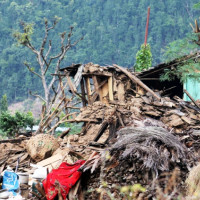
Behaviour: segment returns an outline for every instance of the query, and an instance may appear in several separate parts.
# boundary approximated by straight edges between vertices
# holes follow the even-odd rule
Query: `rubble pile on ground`
[[[29,139],[25,137],[21,137],[19,138],[8,140],[1,140],[0,143],[0,150],[1,148],[0,157],[0,172],[2,172],[6,166],[10,166],[10,167],[15,169],[17,165],[19,170],[23,170],[30,166],[30,157],[26,150],[26,140]],[[20,163],[19,164],[17,164],[18,162]],[[20,160],[20,162],[19,162],[19,158]]]
[[[84,160],[84,164],[79,168],[78,172],[82,172],[82,177],[69,192],[70,200],[79,194],[82,199],[104,199],[110,199],[109,194],[115,198],[122,199],[123,195],[119,193],[121,187],[129,185],[140,184],[147,189],[144,195],[141,199],[149,199],[156,195],[156,186],[153,181],[160,179],[163,173],[179,170],[181,178],[179,182],[179,188],[183,187],[187,175],[191,167],[195,165],[199,159],[200,119],[200,108],[198,102],[186,102],[174,95],[173,99],[161,96],[162,91],[154,91],[142,83],[135,75],[124,69],[118,66],[112,66],[102,67],[90,63],[84,66],[79,65],[62,70],[66,73],[67,80],[69,84],[70,91],[75,96],[77,92],[76,88],[80,82],[82,93],[77,95],[82,99],[83,107],[79,108],[68,104],[68,100],[63,96],[61,101],[52,113],[47,113],[41,122],[42,126],[39,130],[44,130],[58,114],[61,110],[59,106],[69,113],[60,122],[84,123],[80,133],[76,135],[69,135],[70,129],[63,133],[59,138],[55,138],[47,134],[37,134],[29,138],[21,138],[10,140],[0,141],[0,148],[4,150],[0,154],[0,168],[1,172],[9,165],[14,170],[17,165],[17,170],[22,172],[33,173],[30,163],[34,163],[41,167],[46,167],[50,171],[57,168],[65,161],[70,164]],[[75,78],[74,83],[70,80],[70,76],[75,77],[78,72],[80,80]],[[69,109],[80,109],[80,112],[73,112]],[[58,182],[55,186],[59,191],[61,187]],[[56,128],[57,124],[47,132],[49,133]],[[40,193],[44,198],[45,194],[39,188]],[[167,187],[164,183],[161,188]],[[70,112],[74,113],[70,118]],[[169,174],[164,176],[169,178]]]

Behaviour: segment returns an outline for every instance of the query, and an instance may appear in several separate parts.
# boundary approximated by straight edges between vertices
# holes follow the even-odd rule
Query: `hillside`
[[[7,94],[9,102],[17,102],[29,98],[29,90],[41,92],[40,82],[24,67],[23,62],[28,60],[34,68],[36,66],[35,57],[28,51],[21,47],[17,46],[12,36],[13,32],[20,29],[20,22],[24,21],[34,23],[34,34],[32,40],[37,47],[40,44],[44,28],[43,19],[46,18],[51,21],[55,15],[62,18],[53,34],[51,35],[53,44],[56,46],[60,43],[58,34],[66,30],[72,25],[75,29],[74,39],[84,36],[84,40],[79,43],[75,48],[68,52],[67,56],[61,65],[64,67],[72,63],[86,63],[90,62],[97,63],[101,65],[116,63],[125,67],[133,67],[135,60],[135,54],[139,49],[144,40],[144,34],[145,28],[147,7],[151,6],[149,34],[148,41],[151,45],[153,57],[153,64],[160,63],[163,59],[163,49],[172,41],[185,37],[187,33],[191,32],[190,22],[193,22],[198,15],[192,6],[199,1],[197,0],[188,1],[184,0],[177,0],[173,1],[167,0],[153,1],[149,2],[144,0],[137,1],[127,0],[120,0],[116,1],[108,0],[97,1],[89,0],[82,1],[78,0],[46,0],[32,1],[10,0],[4,0],[0,2],[0,36],[0,48],[1,52],[0,57],[0,89],[0,96]],[[52,49],[56,53],[57,49]]]
[[[34,100],[30,99],[27,99],[24,101],[11,104],[10,105],[8,108],[8,109],[13,115],[16,111],[25,112],[31,111],[36,121],[40,116],[42,107],[42,103],[38,98]]]

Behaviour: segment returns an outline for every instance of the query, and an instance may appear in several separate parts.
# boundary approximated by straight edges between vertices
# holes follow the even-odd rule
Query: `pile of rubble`
[[[65,132],[58,138],[45,134],[38,134],[29,138],[24,137],[7,141],[0,141],[0,146],[3,150],[0,154],[0,172],[4,171],[8,165],[13,169],[22,173],[26,173],[30,174],[34,173],[33,164],[37,166],[48,168],[47,175],[52,169],[56,169],[65,161],[72,164],[79,160],[86,160],[78,171],[82,172],[81,180],[76,183],[67,196],[69,200],[73,199],[75,196],[79,199],[111,199],[110,194],[113,198],[122,199],[125,194],[119,189],[125,186],[140,184],[146,188],[146,192],[136,194],[142,199],[150,199],[156,196],[157,189],[158,184],[155,184],[155,180],[159,180],[163,175],[170,180],[170,176],[175,180],[172,170],[178,170],[181,178],[179,181],[178,187],[183,190],[186,177],[190,169],[199,161],[200,117],[200,108],[198,102],[186,102],[176,95],[172,98],[161,96],[162,91],[154,91],[146,85],[131,72],[116,65],[103,67],[90,63],[86,65],[77,65],[66,68],[62,70],[63,74],[59,74],[62,78],[66,76],[70,92],[74,95],[78,95],[82,101],[83,107],[79,108],[81,112],[72,112],[72,109],[77,109],[76,104],[63,96],[61,101],[53,112],[43,117],[40,123],[40,131],[45,129],[60,111],[60,106],[68,113],[57,125],[64,122],[79,123],[84,123],[80,133],[76,135],[68,135],[70,131]],[[37,185],[38,193],[33,192],[37,198],[41,198],[45,197],[44,191]],[[170,188],[164,182],[159,188]],[[58,196],[61,197],[59,191],[63,188],[58,184]],[[78,93],[78,87],[80,83],[81,92]],[[167,189],[163,192],[171,192],[171,189]],[[74,77],[74,82],[69,78]],[[64,87],[62,93],[64,96]]]

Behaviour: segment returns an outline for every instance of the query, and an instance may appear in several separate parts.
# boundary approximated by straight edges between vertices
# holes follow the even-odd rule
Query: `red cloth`
[[[84,164],[85,162],[84,160],[80,160],[73,164],[69,164],[65,162],[64,162],[60,165],[58,169],[54,169],[48,174],[47,178],[43,181],[43,185],[46,195],[47,200],[53,200],[56,196],[58,193],[58,187],[55,183],[55,181],[59,182],[59,184],[61,188],[61,192],[63,199],[66,199],[66,197],[70,189],[77,181],[80,177],[81,176],[81,172],[77,171],[80,167],[80,166]]]

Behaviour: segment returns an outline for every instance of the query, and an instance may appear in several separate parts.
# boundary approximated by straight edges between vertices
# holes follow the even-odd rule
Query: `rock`
[[[55,150],[57,150],[59,147],[60,146],[57,140],[57,139],[50,135],[44,134],[38,134],[38,135],[31,137],[29,141],[27,142],[26,147],[27,151],[31,158],[37,162],[38,162],[51,156]]]

